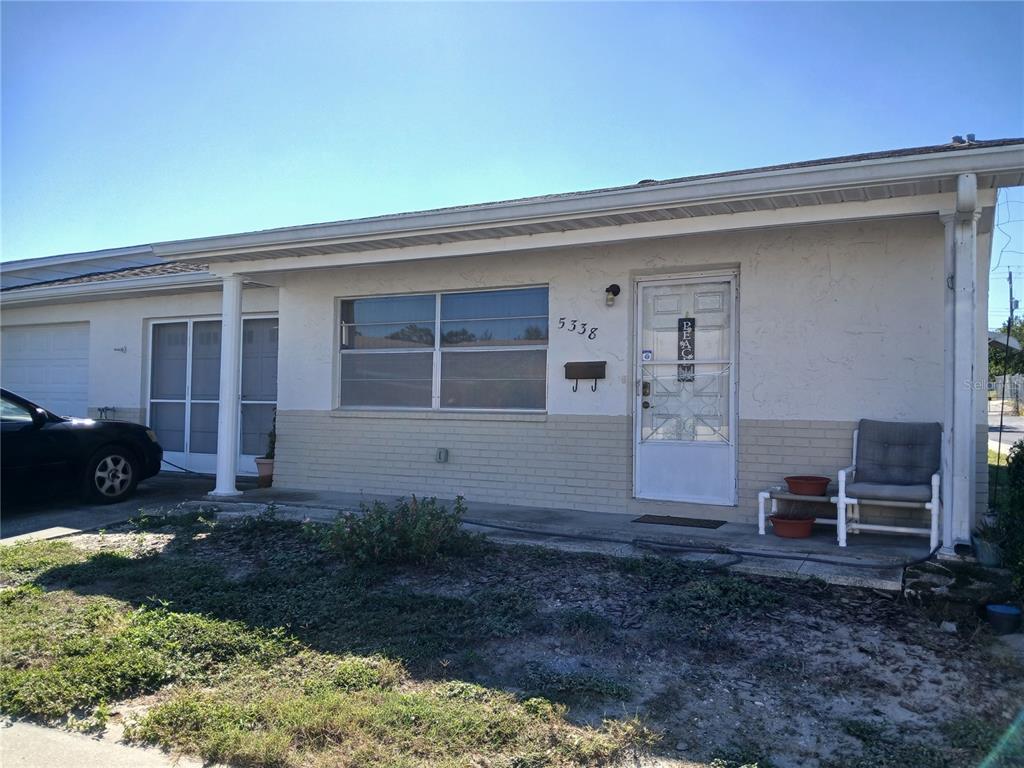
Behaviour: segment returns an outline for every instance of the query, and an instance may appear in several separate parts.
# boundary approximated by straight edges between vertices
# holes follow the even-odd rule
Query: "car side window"
[[[2,398],[0,401],[0,422],[7,423],[29,423],[33,421],[32,415],[29,409],[15,402]]]

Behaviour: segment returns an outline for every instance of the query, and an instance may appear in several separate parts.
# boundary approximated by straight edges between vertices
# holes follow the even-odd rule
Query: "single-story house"
[[[276,415],[276,486],[383,494],[464,495],[468,500],[634,514],[645,511],[753,522],[758,491],[790,474],[834,474],[851,460],[851,433],[860,418],[941,422],[944,426],[942,541],[947,550],[968,539],[974,516],[986,503],[987,284],[996,190],[1024,183],[1024,140],[958,141],[950,143],[586,191],[5,263],[2,267],[2,385],[65,413],[148,422],[176,466],[217,474],[215,495],[236,494],[236,474],[252,472]]]

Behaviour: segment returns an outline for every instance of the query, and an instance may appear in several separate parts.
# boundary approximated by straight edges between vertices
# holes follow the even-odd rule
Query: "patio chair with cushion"
[[[942,426],[938,423],[887,422],[863,419],[853,434],[853,465],[838,472],[837,531],[839,547],[847,546],[847,531],[855,532],[865,530],[929,535],[932,550],[939,546],[940,470],[942,455]],[[923,509],[930,511],[930,528],[864,523],[859,519],[861,503],[889,507]]]

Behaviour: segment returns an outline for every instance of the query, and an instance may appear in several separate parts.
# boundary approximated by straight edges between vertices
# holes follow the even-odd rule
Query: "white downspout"
[[[239,441],[240,382],[242,279],[241,275],[231,274],[223,277],[220,377],[216,474],[216,486],[210,495],[224,497],[241,495],[236,487]]]

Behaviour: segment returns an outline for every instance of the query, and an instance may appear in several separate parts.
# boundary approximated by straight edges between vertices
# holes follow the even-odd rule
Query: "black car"
[[[0,389],[2,439],[0,443],[0,459],[4,497],[36,495],[64,489],[74,490],[86,499],[100,503],[113,503],[129,498],[139,482],[159,473],[163,452],[154,431],[134,423],[60,417],[9,391]]]

